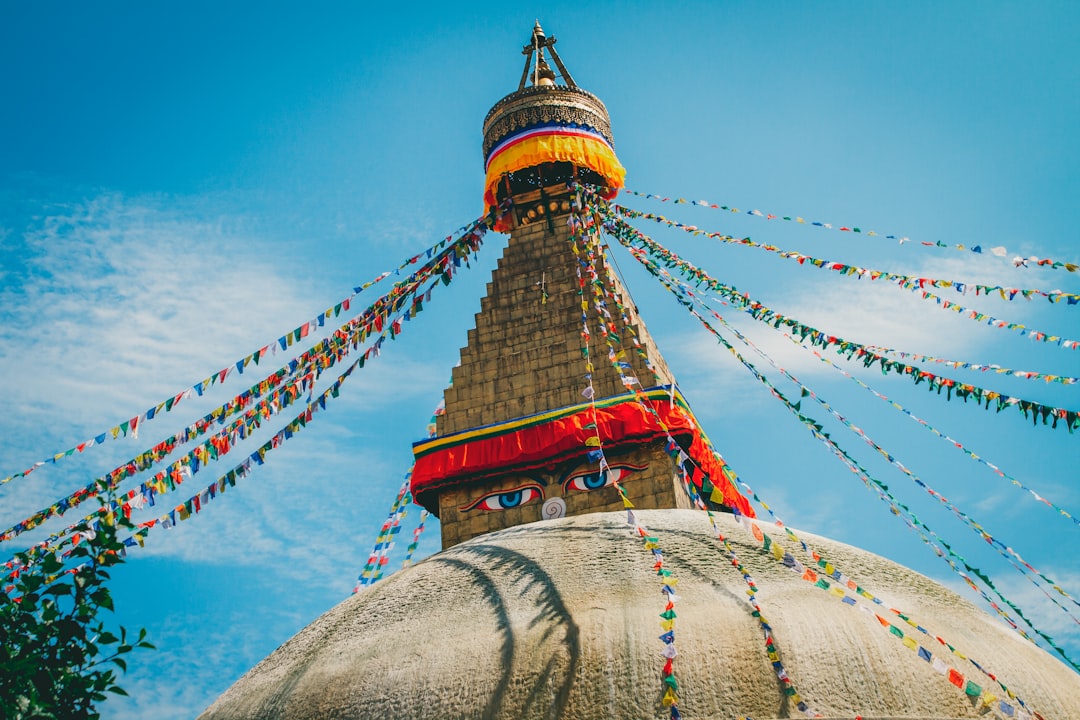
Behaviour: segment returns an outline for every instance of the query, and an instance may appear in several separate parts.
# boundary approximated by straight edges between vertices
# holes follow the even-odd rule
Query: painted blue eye
[[[598,472],[580,476],[575,479],[574,486],[586,490],[593,490],[605,486],[607,483],[605,478]]]
[[[606,474],[596,470],[586,470],[573,473],[563,481],[564,492],[575,491],[594,491],[621,481],[632,473],[646,469],[648,465],[638,465],[621,464],[610,466]]]
[[[564,491],[593,491],[604,487],[609,484],[604,473],[597,471],[576,474],[567,479],[564,484]],[[617,470],[612,469],[612,473],[618,476],[619,474]]]
[[[521,504],[523,493],[522,489],[500,494],[496,498],[499,505],[503,508],[510,508],[515,507]]]
[[[531,484],[505,491],[489,493],[470,504],[461,508],[462,511],[477,509],[488,511],[497,511],[509,509],[525,505],[543,497],[543,492],[541,486],[534,484]]]

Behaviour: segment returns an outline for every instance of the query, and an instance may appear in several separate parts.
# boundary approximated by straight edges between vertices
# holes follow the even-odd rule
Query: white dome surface
[[[651,554],[627,529],[625,513],[599,513],[517,526],[454,546],[342,602],[292,638],[235,683],[200,717],[211,719],[452,718],[662,718],[660,616],[665,604]],[[994,681],[933,638],[939,636],[994,675],[1044,718],[1080,718],[1080,676],[950,590],[900,565],[856,548],[806,533],[798,534],[839,569],[886,603],[883,608],[860,598],[854,607],[805,580],[764,551],[730,515],[717,514],[717,522],[759,587],[758,601],[771,627],[782,662],[802,697],[825,718],[951,718],[1001,717],[956,687],[859,605],[881,613],[936,657],[1002,699],[1009,699]],[[785,696],[765,650],[762,630],[747,600],[747,586],[716,538],[704,513],[684,510],[637,511],[637,517],[658,539],[667,568],[679,579],[674,668],[679,684],[679,708],[686,720],[803,717]],[[805,564],[813,565],[775,526],[760,525]],[[930,632],[925,636],[887,610],[896,607]]]

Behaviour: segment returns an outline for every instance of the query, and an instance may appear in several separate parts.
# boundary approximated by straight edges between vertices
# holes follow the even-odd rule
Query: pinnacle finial
[[[537,18],[534,25],[530,42],[522,48],[522,54],[526,56],[526,62],[518,90],[524,90],[527,81],[531,78],[533,86],[554,86],[556,76],[544,56],[545,49],[549,50],[552,57],[566,85],[570,87],[578,87],[566,69],[554,47],[557,41],[556,37],[547,37]]]

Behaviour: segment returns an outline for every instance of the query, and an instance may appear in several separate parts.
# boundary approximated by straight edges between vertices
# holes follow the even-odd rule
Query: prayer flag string
[[[1038,501],[1048,507],[1053,509],[1080,527],[1080,521],[1076,516],[1053,502],[1004,471],[996,465],[978,455],[954,438],[942,432],[900,404],[879,392],[858,378],[849,373],[816,350],[803,344],[793,337],[784,332],[784,337],[789,339],[795,345],[812,354],[820,360],[874,395],[924,428],[974,460],[982,464],[999,476],[1008,480],[1012,485],[1027,492]]]
[[[1026,710],[1023,702],[992,674],[990,674],[980,665],[958,651],[952,646],[939,637],[935,638],[956,655],[969,661],[986,676],[998,683],[1003,691],[1020,703],[1021,708],[1016,708],[1007,702],[1003,701],[997,702],[997,698],[991,693],[984,691],[973,681],[966,685],[969,695],[974,694],[980,696],[980,700],[981,706],[989,707],[993,707],[1012,716],[1017,715],[1017,717],[1031,717],[1026,714]],[[837,570],[817,553],[811,552],[806,543],[799,540],[792,530],[784,526],[782,521],[774,514],[769,506],[758,498],[756,493],[749,487],[740,481],[740,483],[747,491],[752,493],[755,500],[771,514],[777,521],[777,525],[783,528],[785,532],[794,540],[800,544],[807,552],[812,554],[815,560],[819,562],[819,566],[824,568],[831,578],[836,579],[840,579],[852,587],[857,588],[862,596],[871,599],[878,604],[881,604],[880,599],[876,598],[848,579]],[[904,641],[905,647],[912,648],[917,648],[919,656],[923,660],[930,663],[933,656],[931,652],[921,647],[914,639],[904,636],[903,631],[888,622],[882,623],[890,629],[890,634],[899,637]],[[697,492],[692,483],[687,483],[686,487],[692,498],[697,505],[707,508],[701,500]],[[928,635],[927,630],[911,621],[908,617],[898,610],[891,611],[900,616],[907,622],[921,631],[921,633]],[[815,585],[824,589],[828,589],[828,582],[823,579],[816,578],[815,574],[813,580]],[[680,462],[675,461],[679,472],[679,476],[684,479],[684,483],[686,483],[686,477]],[[677,445],[671,443],[669,450],[674,448],[673,461],[678,454],[686,454],[680,452]],[[935,670],[939,669],[939,665],[943,665],[940,660],[933,659],[933,665]],[[831,595],[836,595],[837,591],[843,596],[843,589],[833,587]],[[845,602],[853,604],[854,601],[849,597],[845,596]],[[875,614],[876,618],[880,623],[883,619],[880,615]],[[685,290],[692,296],[692,291],[684,285]],[[741,517],[740,520],[745,523],[747,518]],[[766,538],[767,547],[769,542]],[[712,512],[709,517],[712,519]],[[723,317],[719,319],[723,322]],[[607,262],[604,267],[607,268]],[[778,556],[779,559],[784,556]]]
[[[247,404],[285,377],[293,378],[246,411],[243,417],[155,476],[153,483],[144,483],[139,494],[146,495],[148,485],[157,484],[159,493],[161,483],[176,482],[177,474],[195,463],[194,470],[210,456],[226,453],[233,443],[244,437],[261,414],[266,415],[267,408],[293,400],[302,392],[309,392],[322,371],[331,367],[366,338],[373,328],[393,338],[401,332],[403,319],[408,320],[423,309],[421,297],[428,299],[435,283],[422,293],[417,292],[422,283],[437,275],[445,285],[452,275],[454,266],[481,246],[483,231],[476,230],[457,241],[407,280],[399,283],[360,315],[342,326],[333,336],[322,341],[312,350],[269,376],[256,386],[208,414],[181,433],[157,445],[85,486],[0,533],[0,542],[11,539],[54,516],[61,515],[96,495],[105,488],[114,489],[124,480],[164,459],[182,442],[203,434],[216,422],[223,422],[228,416],[246,409]],[[390,323],[389,315],[402,309],[410,296],[414,299],[406,315]]]
[[[253,472],[256,466],[263,465],[268,454],[279,447],[309,425],[320,410],[325,410],[327,401],[339,396],[341,386],[355,370],[362,366],[358,357],[318,398],[308,402],[304,410],[273,436],[240,463],[202,490],[160,517],[136,524],[138,529],[122,541],[126,547],[142,546],[151,529],[158,527],[168,529],[202,512],[208,504],[224,493],[227,487],[234,487],[237,480],[245,478]],[[92,514],[81,521],[74,534],[72,544],[77,544],[81,534],[96,532],[100,522],[107,522],[112,512]],[[10,568],[14,562],[16,569],[7,577],[16,577],[27,565],[22,565],[14,561],[5,564]],[[61,556],[67,558],[71,550]],[[14,586],[6,586],[5,593]],[[51,549],[57,551],[62,545]]]
[[[646,349],[639,341],[627,308],[615,291],[615,280],[605,245],[601,243],[599,235],[600,223],[580,212],[580,197],[573,213],[568,220],[574,240],[573,249],[580,265],[591,278],[590,283],[593,289],[593,302],[607,347],[607,356],[610,364],[620,379],[621,384],[631,392],[642,409],[651,416],[665,436],[667,451],[682,473],[685,465],[697,467],[698,463],[680,448],[654,406],[649,402],[638,378],[632,374],[632,365],[628,362],[625,350],[615,348],[616,343],[623,344],[617,325],[613,322],[609,307],[616,309],[622,322],[624,332],[628,335],[647,368],[652,370],[653,366]],[[714,448],[702,429],[695,423],[705,445],[715,458],[719,469],[734,486],[737,477],[720,454]],[[719,505],[725,502],[722,490],[713,484],[703,470],[698,469],[702,491],[711,493],[711,499]],[[584,249],[578,246],[577,238],[584,239]],[[603,278],[596,269],[597,263],[603,269]],[[583,302],[582,309],[586,313],[589,305]],[[673,384],[670,389],[673,395],[675,388]]]
[[[426,522],[430,514],[426,508],[423,508],[420,513],[418,526],[413,531],[413,539],[406,550],[406,554],[402,562],[402,569],[409,567],[413,562],[412,558],[416,551],[421,537],[424,531]]]
[[[341,387],[354,371],[362,367],[359,357],[315,400],[307,404],[306,409],[243,461],[200,492],[161,516],[137,524],[138,530],[123,541],[126,547],[142,546],[150,530],[156,527],[168,529],[183,521],[201,513],[207,504],[225,491],[226,487],[235,486],[236,479],[247,477],[256,467],[264,464],[268,454],[279,447],[309,425],[320,410],[325,410],[327,401],[339,396]]]
[[[409,493],[410,470],[406,475],[394,501],[388,516],[381,528],[372,551],[353,588],[354,594],[377,581],[381,573],[381,567],[389,560],[389,552],[393,546],[393,539],[400,530],[400,522],[406,513],[406,507],[412,499]]]
[[[198,461],[193,452],[171,464],[163,479],[141,484],[139,488],[123,493],[119,497],[65,528],[52,534],[27,550],[27,556],[33,561],[50,551],[56,551],[69,544],[73,545],[79,542],[78,529],[98,521],[114,512],[122,512],[130,518],[132,511],[155,505],[158,497],[175,490],[187,479],[198,473],[204,463]],[[244,439],[266,419],[290,406],[293,395],[284,395],[281,403],[266,403],[240,420],[238,441]],[[327,397],[337,397],[343,377],[348,377],[355,367],[363,367],[365,358],[372,349],[377,350],[386,336],[382,336],[350,366],[346,373],[314,402],[325,408]],[[284,439],[290,438],[295,433],[293,422],[270,440],[274,447]],[[14,558],[4,565],[16,575],[23,569]],[[231,443],[209,459],[219,459],[235,447],[237,443]],[[235,482],[235,477],[223,476],[232,486]],[[245,472],[250,470],[250,462],[255,456],[249,456]],[[95,494],[112,489],[107,488],[95,488]],[[190,514],[193,506],[189,505],[184,509]],[[308,402],[310,407],[313,401],[309,395]],[[217,493],[209,488],[205,492]],[[187,519],[181,511],[182,519]],[[299,422],[306,422],[306,417]],[[219,491],[224,492],[223,486]]]
[[[911,513],[910,509],[890,494],[886,486],[875,479],[825,432],[823,426],[801,410],[801,401],[793,403],[736,350],[699,314],[694,310],[691,301],[681,297],[680,303],[685,305],[689,310],[749,371],[807,427],[813,437],[824,443],[853,473],[857,475],[867,488],[874,492],[889,506],[892,513],[903,520],[908,527],[918,534],[921,540],[975,591],[979,593],[1001,617],[1023,637],[1034,643],[1033,639],[1009,616],[1007,612],[983,591],[968,574],[961,569],[947,551],[927,535],[938,537]],[[662,283],[678,297],[678,289],[662,279]],[[982,579],[986,576],[978,570],[975,574]],[[977,571],[964,563],[969,570]]]
[[[1031,380],[1042,380],[1047,383],[1057,383],[1067,385],[1080,384],[1080,377],[1059,375],[1007,368],[1001,366],[997,364],[984,364],[946,359],[924,354],[915,353],[869,344],[862,347],[877,357],[886,354],[912,359],[919,362],[929,362],[946,365],[955,369],[962,369],[983,372],[992,372],[996,374]]]
[[[21,472],[14,473],[0,479],[0,485],[19,477],[24,477],[46,464],[52,464],[105,442],[107,438],[117,439],[121,436],[138,439],[139,429],[147,422],[164,413],[168,413],[184,399],[192,397],[193,393],[201,396],[206,389],[213,385],[222,383],[232,374],[243,374],[244,370],[252,364],[256,365],[269,354],[276,354],[279,346],[283,351],[324,325],[326,320],[349,311],[352,300],[361,292],[422,259],[444,254],[463,238],[476,232],[478,228],[486,228],[495,220],[492,213],[471,222],[424,251],[404,261],[393,271],[385,271],[373,279],[354,287],[351,294],[305,323],[206,378],[202,381],[171,396],[145,411],[73,447],[36,462]]]
[[[799,387],[803,397],[809,396],[830,413],[838,422],[861,438],[891,464],[926,492],[945,506],[964,524],[993,547],[1002,557],[1046,596],[1051,602],[1068,615],[1073,622],[1080,624],[1079,620],[1041,585],[1036,579],[1028,575],[1026,568],[1050,585],[1053,589],[1079,607],[1078,603],[1054,581],[1025,561],[1017,552],[994,536],[983,526],[916,475],[891,453],[874,441],[866,432],[839,413],[819,395],[802,383],[788,371],[781,367],[767,354],[737,329],[728,324],[725,319],[699,300],[699,305],[712,314],[714,318],[773,367],[778,372],[791,382]],[[683,291],[694,299],[693,292],[683,285]],[[1018,566],[1016,560],[1023,564]]]
[[[854,606],[856,601],[847,596],[842,588],[830,587],[829,581],[807,568],[786,551],[746,517],[736,512],[736,520],[761,544],[767,553],[793,571],[801,578],[839,598],[846,604]],[[880,606],[885,607],[881,599],[870,593],[812,549],[785,524],[747,483],[738,481],[756,502],[768,512],[776,524],[790,539],[799,544],[828,578],[855,592],[859,596]],[[932,635],[924,628],[899,610],[889,607],[890,612],[900,617],[923,634],[933,638],[957,657],[969,662],[982,673],[997,684],[1008,697],[1019,703],[1019,710],[1003,700],[995,706],[996,697],[991,693],[982,691],[976,683],[969,687],[978,688],[982,693],[980,702],[987,707],[994,707],[1012,716],[1016,710],[1016,717],[1028,717],[1025,703],[998,678],[941,637]],[[933,659],[932,653],[911,640],[904,640],[904,645],[918,651],[919,658],[933,664],[934,670],[944,675],[948,669],[939,659]],[[709,516],[715,532],[719,534],[713,514],[697,493],[691,483],[687,489],[695,506],[705,510]],[[905,636],[899,629],[886,621],[877,613],[870,611],[881,624],[889,629],[891,634],[903,640]],[[868,611],[867,607],[859,605],[859,610]]]
[[[887,609],[924,636],[934,639],[954,656],[970,663],[984,675],[997,684],[1019,707],[999,698],[945,663],[930,650],[872,608],[857,601],[848,591],[883,607],[881,599],[874,596],[816,552],[812,554],[821,573],[804,565],[780,544],[749,519],[736,512],[736,520],[762,547],[765,553],[807,582],[845,604],[872,616],[879,625],[934,668],[933,669],[971,697],[979,697],[979,708],[996,709],[1010,717],[1029,717],[1026,703],[992,673],[939,636],[935,635],[900,610],[893,608]],[[710,519],[716,527],[710,512]]]
[[[598,234],[599,223],[575,214],[569,221],[575,237],[586,238],[585,250],[579,249],[575,240],[575,254],[584,257],[578,261],[590,277],[594,295],[593,304],[600,318],[600,324],[610,323],[611,316],[607,309],[609,300],[621,312],[624,326],[638,344],[626,311],[613,291],[614,283],[604,247],[599,241]],[[733,564],[739,571],[749,588],[749,600],[763,629],[766,652],[782,684],[785,695],[809,718],[818,715],[799,694],[781,661],[768,623],[764,618],[756,599],[756,586],[752,577],[741,564],[729,543],[717,530]],[[631,367],[624,359],[624,352],[615,350],[613,341],[619,342],[616,325],[609,324],[611,332],[604,333],[610,363],[620,377],[624,386],[635,393],[639,401],[652,415],[664,432],[668,430],[654,409],[643,399],[639,381],[627,372]],[[689,495],[701,502],[694,483],[687,472],[694,462],[668,432],[666,451],[672,459],[675,470]],[[655,545],[655,539],[639,527],[638,531],[646,541],[646,547],[659,557],[657,567],[661,567],[662,555]],[[673,710],[677,710],[676,687],[669,685],[664,694],[664,703],[673,702]],[[669,602],[662,617],[673,621],[673,603]],[[709,450],[713,452],[725,472],[730,472],[722,458],[713,450],[710,443]],[[596,269],[598,259],[608,279],[606,284]],[[671,670],[670,656],[662,674],[666,682]],[[633,525],[638,524],[632,510],[628,508],[628,521]],[[665,650],[665,656],[674,654],[672,647]],[[583,302],[582,309],[587,311],[587,305]],[[624,505],[630,502],[624,498]]]
[[[1024,485],[1012,477],[1007,475],[996,466],[984,460],[970,451],[951,437],[945,436],[935,429],[931,427],[924,421],[914,416],[909,412],[902,408],[898,407],[903,412],[922,424],[932,431],[948,440],[952,444],[965,452],[974,459],[976,459],[985,464],[992,469],[998,474],[1008,478],[1013,484],[1023,489],[1027,490],[1037,499],[1047,505],[1057,510],[1066,517],[1068,517],[1078,524],[1076,518],[1066,511],[1053,503],[1049,501],[1038,493]],[[689,273],[697,282],[710,282],[714,287],[717,283],[706,274],[694,268],[687,263],[686,265],[690,268],[691,272]],[[891,404],[896,406],[896,404],[872,390],[859,380],[837,367],[836,369],[872,392],[874,392]],[[654,246],[659,249],[661,255],[667,258],[675,258],[677,261],[677,257],[667,251],[660,246]],[[828,340],[836,341],[842,345],[854,344],[829,335]],[[746,298],[741,295],[735,295],[739,301],[738,306],[745,306],[746,302]],[[824,334],[812,329],[812,336],[824,337]],[[821,356],[815,350],[814,354],[824,361],[832,363]],[[683,267],[684,271],[687,268]]]
[[[368,358],[379,356],[381,347],[388,334],[392,340],[403,330],[403,323],[423,310],[422,297],[430,302],[431,292],[438,283],[449,284],[455,266],[467,261],[468,253],[478,251],[485,226],[460,239],[436,260],[428,264],[430,271],[414,274],[407,282],[398,284],[395,298],[381,315],[376,315],[372,323],[381,330],[379,337],[349,368],[344,378],[357,367],[362,368]],[[103,513],[123,508],[125,513],[154,503],[155,496],[172,490],[182,482],[185,475],[189,477],[199,470],[200,465],[227,453],[232,446],[231,441],[228,446],[200,453],[198,448],[177,462],[175,470],[124,495],[126,499],[121,505],[102,509],[82,519],[82,523],[90,522]],[[273,403],[265,400],[259,406],[261,412],[248,411],[239,423],[253,423],[257,428],[261,420],[288,406],[300,394],[295,391],[275,398]],[[75,523],[32,547],[29,551],[40,556],[51,544],[73,532],[81,523]],[[113,489],[123,477],[118,476],[105,483],[97,481],[89,492],[79,491],[79,503],[106,489]],[[42,511],[46,517],[39,520],[36,515],[34,525],[51,516],[61,514],[73,505],[62,501]],[[413,301],[404,315],[391,322],[383,322],[381,318],[404,307],[411,292]],[[26,520],[0,535],[1,539],[8,539],[29,528]],[[434,275],[440,277],[425,291],[419,291],[419,284]],[[349,353],[345,349],[325,364],[324,369]],[[357,333],[348,338],[354,349],[359,345],[361,334]],[[233,424],[238,426],[239,440],[247,436],[246,424]],[[18,563],[12,560],[5,565],[16,574],[21,571]],[[342,377],[328,390],[336,398]],[[325,392],[318,400],[325,407],[326,396]],[[409,292],[401,292],[400,287],[410,287]],[[309,400],[313,384],[308,386]],[[61,544],[78,541],[70,539]],[[488,220],[494,222],[493,214]]]
[[[583,255],[593,262],[599,257],[606,281],[596,273],[592,282],[595,307],[601,323],[607,323],[610,330],[605,336],[609,362],[619,377],[622,385],[634,394],[637,401],[644,411],[652,416],[657,425],[666,434],[667,450],[681,473],[687,464],[694,466],[703,492],[707,493],[713,502],[723,505],[726,501],[723,492],[691,456],[681,450],[654,406],[648,402],[639,380],[633,375],[624,350],[616,350],[612,341],[622,343],[608,307],[614,307],[619,314],[624,330],[630,338],[646,368],[652,371],[653,365],[646,348],[639,340],[627,307],[614,290],[616,283],[605,244],[600,242],[599,229],[601,224],[599,214],[584,214],[581,194],[575,196],[574,213],[567,219],[574,237],[588,238],[587,250],[580,249],[576,242],[572,246],[576,255]],[[734,489],[737,477],[725,460],[715,449],[702,428],[698,424],[697,429],[708,451],[712,453],[720,470]],[[579,257],[579,263],[588,269],[588,263]],[[587,303],[582,303],[582,311],[588,311]]]
[[[922,541],[975,591],[1012,627],[1023,637],[1034,643],[1033,639],[1009,616],[1008,612],[982,590],[970,576],[975,576],[985,585],[1029,627],[1075,669],[1080,668],[1051,637],[1032,623],[1017,604],[1002,594],[987,574],[972,565],[911,511],[909,507],[895,498],[888,490],[886,485],[875,478],[835,442],[817,421],[800,409],[801,401],[793,404],[778,390],[762,376],[717,334],[723,344],[769,388],[773,395],[782,401],[811,431],[812,435],[823,442],[872,490],[888,505],[893,514],[901,518],[909,528],[916,532]],[[707,328],[716,335],[715,330],[705,322]],[[696,312],[692,312],[699,320],[704,321]],[[803,397],[811,394],[804,391]]]
[[[614,212],[623,217],[648,219],[680,229],[693,235],[704,235],[722,242],[741,245],[766,250],[786,259],[794,260],[801,265],[809,264],[816,267],[860,278],[867,277],[873,280],[884,279],[914,293],[922,299],[935,302],[937,306],[994,328],[1013,330],[1034,340],[1051,343],[1066,349],[1080,349],[1080,341],[1065,339],[1059,336],[1031,329],[1022,324],[1010,322],[974,310],[945,299],[927,290],[926,287],[945,288],[950,287],[963,294],[971,287],[978,293],[997,294],[1004,299],[1011,300],[1019,295],[1028,298],[1037,295],[1044,296],[1055,303],[1065,300],[1068,305],[1080,304],[1080,295],[1055,291],[1008,288],[970,284],[957,281],[925,278],[897,274],[815,258],[793,251],[784,251],[774,246],[755,242],[747,238],[737,238],[719,233],[701,231],[696,226],[679,223],[663,217],[632,210],[618,205],[612,205]]]
[[[626,507],[628,525],[632,528],[632,534],[636,534],[642,541],[644,548],[650,552],[654,561],[652,568],[657,574],[666,603],[663,611],[659,614],[662,633],[657,637],[664,643],[660,654],[665,660],[660,673],[661,686],[663,690],[661,704],[668,709],[670,720],[679,720],[682,716],[678,706],[679,702],[679,685],[674,672],[674,660],[678,653],[675,646],[675,621],[677,616],[675,605],[681,597],[674,592],[679,580],[670,569],[666,567],[663,552],[659,544],[659,537],[651,534],[647,527],[638,521],[631,507]]]
[[[215,433],[201,444],[171,463],[151,480],[142,483],[139,488],[120,495],[109,510],[125,507],[128,513],[132,507],[141,507],[155,496],[168,491],[199,470],[202,464],[225,455],[240,441],[260,427],[264,419],[287,407],[302,394],[297,385],[301,379],[296,378],[279,387],[248,409],[244,415]],[[0,541],[9,540],[37,526],[52,517],[61,515],[103,492],[115,490],[123,479],[145,468],[132,462],[94,481],[0,533]],[[153,456],[154,463],[169,453]],[[51,542],[56,537],[50,537],[45,542]]]
[[[653,567],[660,579],[662,593],[666,599],[664,611],[660,613],[662,634],[658,637],[664,645],[660,653],[664,660],[660,675],[662,693],[661,704],[668,709],[670,720],[680,720],[678,691],[679,687],[673,665],[677,652],[675,645],[675,604],[680,597],[674,592],[679,579],[665,565],[658,537],[651,535],[646,527],[638,521],[633,511],[633,506],[624,487],[615,474],[611,473],[599,432],[596,411],[588,320],[589,303],[585,294],[586,282],[593,287],[593,300],[599,317],[598,328],[609,347],[609,353],[614,354],[611,336],[619,334],[603,301],[602,283],[596,265],[598,254],[596,231],[587,231],[584,223],[576,222],[573,214],[568,221],[571,227],[571,248],[578,260],[577,273],[582,322],[583,354],[586,367],[586,387],[583,394],[590,401],[593,434],[586,439],[587,455],[590,462],[597,462],[599,471],[606,482],[616,488],[627,514],[627,522],[633,533],[642,539],[645,549],[651,552],[654,560]]]
[[[782,692],[807,717],[821,717],[799,693],[790,675],[783,664],[772,631],[772,627],[764,615],[757,599],[758,588],[752,576],[739,559],[732,545],[720,529],[711,510],[704,503],[691,482],[686,487],[695,506],[706,511],[716,538],[720,542],[732,565],[737,569],[747,586],[748,601],[753,609],[751,614],[758,622],[764,635],[766,654],[781,684]],[[734,510],[736,518],[744,517]]]
[[[1009,407],[1016,407],[1025,418],[1030,416],[1034,424],[1043,423],[1056,428],[1061,420],[1069,433],[1080,427],[1080,411],[1046,405],[1018,397],[1003,394],[932,373],[919,367],[896,361],[866,349],[866,346],[829,334],[772,310],[731,286],[720,282],[657,243],[616,216],[608,216],[607,231],[639,259],[646,253],[668,267],[674,267],[695,285],[705,284],[733,305],[761,322],[778,327],[782,324],[789,326],[802,338],[809,338],[813,344],[825,347],[835,346],[836,351],[850,358],[857,357],[867,368],[879,363],[883,373],[890,372],[908,376],[916,385],[926,381],[928,389],[939,394],[945,391],[946,399],[951,399],[954,394],[966,402],[970,397],[988,410],[993,402],[997,413]],[[654,267],[644,263],[647,269]]]
[[[407,506],[414,501],[409,489],[413,468],[409,467],[386,520],[383,524],[376,539],[374,547],[354,586],[353,593],[357,593],[365,587],[375,583],[380,579],[386,566],[389,562],[389,554],[394,544],[393,539],[400,531],[400,523],[407,513]],[[422,512],[418,527],[414,530],[413,541],[408,547],[402,567],[408,567],[419,542],[428,514],[426,508]],[[439,401],[427,426],[427,434],[429,438],[435,437],[437,417],[445,412],[445,397]]]
[[[675,228],[696,236],[702,235],[728,243],[766,250],[786,259],[793,259],[801,265],[809,264],[819,268],[861,278],[866,277],[872,280],[884,279],[911,290],[921,290],[929,286],[941,289],[952,289],[964,296],[973,290],[975,295],[997,295],[1002,299],[1011,301],[1019,297],[1029,300],[1035,297],[1046,297],[1052,304],[1064,301],[1068,305],[1080,305],[1080,295],[1059,290],[1024,289],[1005,286],[969,283],[953,280],[904,275],[817,258],[794,251],[786,251],[770,244],[754,242],[750,237],[738,238],[721,233],[704,231],[696,226],[682,223],[660,215],[635,210],[613,203],[614,211],[626,218],[647,219]]]
[[[316,399],[309,402],[303,412],[239,464],[205,489],[160,517],[137,524],[138,530],[123,541],[126,547],[141,546],[150,530],[155,527],[171,528],[178,522],[199,514],[208,503],[224,492],[226,487],[234,486],[237,478],[244,478],[254,470],[254,465],[263,465],[267,454],[278,447],[308,425],[319,410],[325,410],[328,399],[339,397],[341,387],[354,371],[363,367],[368,352],[353,361],[331,386]],[[100,519],[96,518],[99,512],[83,519],[83,526],[92,530]],[[382,344],[387,329],[377,342],[370,347],[369,351]],[[9,577],[17,575],[23,568],[16,563],[13,572]],[[12,568],[13,561],[9,561],[6,566]]]
[[[895,240],[902,245],[912,242],[908,237],[881,233],[871,230],[866,230],[854,225],[841,225],[807,220],[802,217],[767,213],[754,209],[744,214],[768,220],[779,220],[826,229],[865,235],[869,237],[881,237],[891,240]],[[726,211],[737,214],[743,213],[737,207],[715,204],[705,200],[688,200],[681,198],[671,198],[624,188],[625,193],[639,197],[677,204],[688,204]],[[997,257],[1006,258],[1010,252],[1004,247],[998,246],[984,249],[981,245],[966,246],[962,244],[948,244],[941,241],[918,241],[914,244],[928,247],[949,248],[977,254],[989,253]],[[1063,268],[1070,272],[1075,272],[1080,268],[1078,264],[1058,261],[1033,256],[1026,258],[1015,256],[1011,261],[1015,267],[1041,266],[1056,269]]]
[[[956,553],[902,503],[891,495],[884,484],[874,478],[833,440],[824,430],[822,425],[802,411],[799,403],[793,403],[771,383],[708,323],[693,307],[693,302],[685,297],[667,272],[653,264],[650,270],[708,330],[761,382],[808,428],[813,436],[827,445],[841,461],[889,506],[891,511],[900,518],[944,561],[974,590],[980,594],[1000,616],[1023,637],[1034,643],[1033,639],[1010,617],[1007,611],[991,598],[972,580],[968,572],[976,575],[981,580],[1030,627],[1073,667],[1080,669],[1064,651],[1047,635],[1030,623],[1017,606],[1002,595],[983,572],[972,566]],[[635,257],[648,266],[650,262],[642,253],[635,253]],[[931,539],[928,535],[937,538],[941,545]],[[966,572],[959,567],[957,561],[964,565]]]

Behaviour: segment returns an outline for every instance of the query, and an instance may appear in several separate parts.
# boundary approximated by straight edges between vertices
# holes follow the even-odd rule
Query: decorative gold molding
[[[609,116],[605,106],[595,95],[576,87],[550,86],[534,86],[511,94],[503,98],[488,112],[483,125],[483,154],[485,159],[496,144],[517,130],[542,123],[553,122],[586,126],[599,132],[614,147]]]

